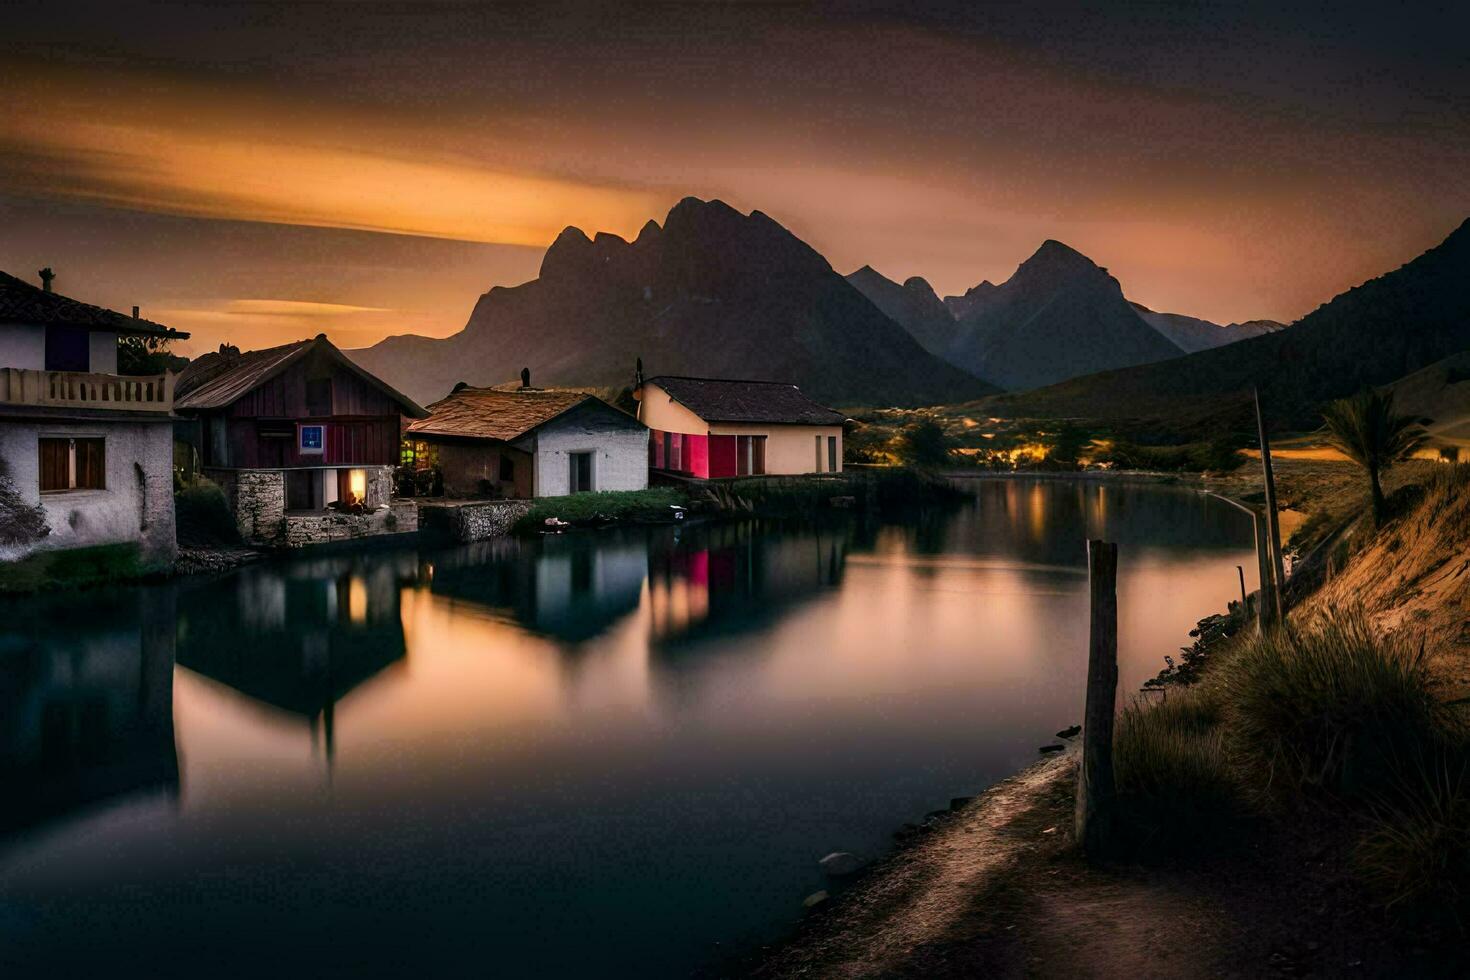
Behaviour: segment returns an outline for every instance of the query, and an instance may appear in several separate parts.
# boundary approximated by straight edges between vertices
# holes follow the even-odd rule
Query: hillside
[[[945,359],[1007,390],[1025,390],[1108,369],[1179,357],[1181,349],[1142,320],[1125,298],[1118,281],[1084,255],[1059,242],[1048,240],[1003,284],[972,300],[969,311],[958,320],[953,339],[944,349]]]
[[[1184,351],[1188,353],[1211,349],[1242,340],[1283,329],[1286,325],[1270,320],[1254,320],[1223,325],[1199,318],[1184,315],[1158,312],[1136,302],[1129,302],[1135,312],[1147,323]]]
[[[1179,425],[1185,419],[1216,418],[1209,428],[1218,430],[1221,417],[1233,428],[1248,428],[1250,390],[1258,384],[1277,425],[1310,429],[1317,425],[1316,407],[1324,400],[1350,393],[1365,384],[1387,384],[1470,346],[1470,224],[1467,220],[1441,243],[1398,269],[1346,291],[1286,329],[1159,364],[1105,372],[1019,395],[999,396],[984,403],[983,411],[1005,417],[1075,417]]]
[[[871,267],[866,265],[847,276],[847,280],[885,314],[906,329],[929,352],[940,355],[951,341],[956,330],[955,318],[926,280],[920,277],[911,277],[901,285],[883,276]]]
[[[1430,447],[1436,449],[1453,447],[1465,458],[1470,456],[1470,351],[1461,351],[1396,381],[1392,386],[1397,411],[1431,420],[1425,425],[1431,436]]]
[[[996,390],[932,355],[835,271],[821,255],[759,210],[745,216],[724,203],[686,198],[670,211],[662,228],[651,220],[632,243],[605,232],[590,240],[580,229],[566,228],[547,251],[537,279],[515,287],[496,287],[480,297],[463,331],[449,338],[393,337],[352,356],[416,400],[434,400],[461,380],[474,384],[496,383],[528,366],[539,384],[619,387],[632,381],[635,359],[641,357],[648,372],[791,381],[816,399],[833,404],[924,405],[978,397]]]

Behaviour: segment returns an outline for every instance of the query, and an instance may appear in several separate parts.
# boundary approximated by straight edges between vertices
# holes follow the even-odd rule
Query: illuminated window
[[[298,426],[298,444],[299,452],[303,455],[319,455],[324,453],[324,425],[311,425],[303,424]]]

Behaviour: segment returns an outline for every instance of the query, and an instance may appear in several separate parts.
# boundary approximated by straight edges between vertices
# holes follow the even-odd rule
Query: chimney
[[[42,285],[43,291],[47,293],[52,293],[52,281],[56,275],[50,267],[45,267],[38,272]]]
[[[140,309],[138,305],[132,305],[132,319],[138,319],[139,317]]]
[[[521,389],[529,389],[531,386],[530,378],[531,378],[529,367],[523,367],[521,374]]]

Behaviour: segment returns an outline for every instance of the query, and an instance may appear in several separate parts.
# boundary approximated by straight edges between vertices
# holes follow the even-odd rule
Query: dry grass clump
[[[1368,828],[1355,849],[1355,864],[1366,881],[1382,895],[1386,906],[1434,919],[1450,921],[1463,930],[1470,907],[1470,761],[1460,746],[1411,770],[1392,796],[1373,808],[1368,818]]]
[[[1198,851],[1202,844],[1229,839],[1212,833],[1245,815],[1241,790],[1226,750],[1218,698],[1209,687],[1174,688],[1158,703],[1136,703],[1125,709],[1115,729],[1114,760],[1121,845],[1130,851],[1166,855],[1185,850]]]
[[[1453,726],[1453,718],[1431,692],[1431,680],[1422,651],[1374,632],[1362,612],[1354,610],[1308,625],[1293,625],[1242,646],[1214,678],[1227,720],[1228,749],[1255,788],[1266,794],[1327,792],[1338,796],[1367,796],[1388,792],[1401,767],[1433,755]]]

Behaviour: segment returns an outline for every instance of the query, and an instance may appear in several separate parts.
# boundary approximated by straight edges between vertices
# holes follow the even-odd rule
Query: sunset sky
[[[1254,5],[1201,11],[1154,3],[1107,14],[1061,5],[710,4],[268,3],[159,5],[10,1],[0,39],[0,269],[28,278],[43,264],[57,269],[59,291],[195,331],[187,350],[268,345],[324,331],[344,346],[363,346],[392,333],[450,334],[460,328],[481,291],[534,278],[543,249],[565,225],[629,235],[688,194],[767,212],[812,244],[844,274],[866,263],[895,279],[924,274],[942,295],[1006,276],[1047,237],[1066,241],[1115,273],[1131,298],[1155,308],[1218,319],[1296,318],[1345,288],[1413,258],[1470,216],[1470,21],[1452,8]]]

